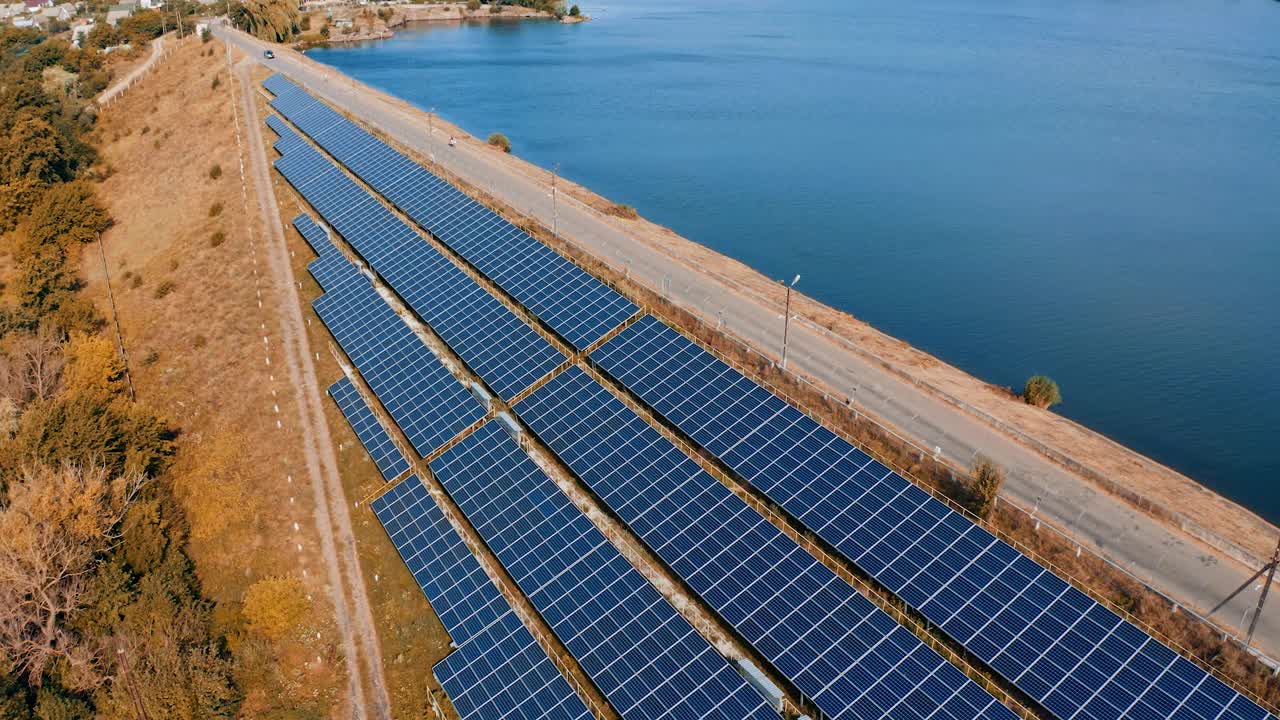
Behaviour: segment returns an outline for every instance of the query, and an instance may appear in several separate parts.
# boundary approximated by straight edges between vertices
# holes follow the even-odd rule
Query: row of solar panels
[[[731,524],[720,524],[714,514],[701,518],[701,527],[720,528],[720,537],[708,539],[701,547],[712,547],[713,540],[725,548],[760,548],[755,556],[743,556],[736,572],[729,575],[748,593],[739,599],[734,593],[715,606],[750,641],[766,648],[765,656],[795,677],[795,681],[832,717],[879,717],[901,705],[929,709],[922,718],[1011,717],[1009,712],[913,636],[791,542],[708,475],[698,475],[699,485],[738,504],[734,512],[755,518],[751,532],[734,535]],[[376,460],[390,438],[372,437],[368,418],[354,417],[353,425]],[[320,239],[307,239],[321,255],[312,270],[334,262]],[[296,223],[305,237],[317,230],[301,219]],[[306,152],[300,145],[290,142],[280,144],[293,154]],[[767,562],[774,554],[787,557],[784,567]],[[565,545],[569,557],[576,557],[582,549]],[[627,562],[609,546],[618,564]],[[338,390],[334,399],[351,397]],[[276,130],[291,134],[287,128],[278,125]],[[633,580],[643,584],[638,572]],[[578,514],[566,503],[569,514]],[[306,197],[309,185],[300,189]]]
[[[523,500],[540,506],[533,516],[512,502],[480,504],[480,494],[512,491],[515,485],[489,477],[457,456],[461,453],[482,453],[484,466],[495,472],[517,469],[524,479],[542,473],[492,421],[475,433],[432,466],[438,477],[448,476],[450,491],[467,498],[466,513],[525,593],[615,708],[626,718],[774,718],[762,699],[543,475]],[[592,717],[507,604],[418,478],[411,475],[374,501],[373,509],[458,648],[433,669],[462,718],[587,718]],[[329,391],[385,478],[398,477],[409,465],[349,378],[333,384]],[[352,360],[364,374],[364,362]],[[309,226],[301,217],[296,226]]]
[[[1015,684],[1059,717],[1267,717],[1263,710],[1017,552],[986,533],[652,318],[622,333],[625,338],[667,334],[643,355],[621,353],[624,337],[612,341],[592,357],[675,425],[726,461],[728,465]],[[351,134],[364,132],[289,84],[292,107],[352,146]],[[693,365],[677,362],[678,351],[701,355]],[[484,231],[472,238],[479,249],[488,247]],[[401,186],[415,185],[413,173],[401,176]],[[641,378],[631,368],[664,379]]]
[[[636,312],[637,306],[537,240],[317,100],[279,74],[266,79],[264,86],[276,95],[271,106],[366,183],[472,265],[579,350],[585,349]]]

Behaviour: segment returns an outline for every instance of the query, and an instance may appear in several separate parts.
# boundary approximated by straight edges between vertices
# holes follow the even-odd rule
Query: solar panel
[[[647,316],[593,353],[592,359],[665,417],[984,662],[1059,718],[1108,720],[1119,718],[1256,719],[1269,717],[1264,710],[994,536],[974,524],[654,318]]]
[[[572,504],[496,422],[490,422],[433,461],[430,467],[516,582],[593,681],[623,717],[647,720],[666,718],[776,718],[754,691]]]
[[[517,406],[518,414],[595,493],[713,608],[832,719],[902,717],[907,707],[922,717],[959,720],[1015,717],[1013,713],[816,560],[675,447],[638,415],[575,366],[560,374]]]
[[[306,141],[304,140],[277,116],[269,116],[266,121],[268,125],[280,138],[272,145],[281,155],[285,155],[301,147],[307,147]]]
[[[307,214],[303,213],[298,215],[293,219],[292,223],[299,233],[318,256],[324,256],[330,254],[338,253],[337,249],[329,238],[327,232]]]
[[[278,96],[271,105],[350,170],[484,274],[578,349],[584,349],[636,312],[634,304],[562,256],[303,91],[278,74],[263,84]]]
[[[522,719],[589,720],[590,713],[509,606],[416,476],[410,476],[371,503],[375,513],[458,649],[436,665],[434,671],[463,720],[499,718]]]
[[[467,391],[369,284],[358,276],[337,289],[328,291],[313,302],[314,309],[359,371],[368,385],[417,451],[425,456],[484,415],[484,410]]]
[[[409,468],[409,464],[394,443],[392,439],[360,395],[353,382],[348,377],[344,377],[329,387],[328,391],[363,445],[374,461],[384,479],[388,481],[393,480]]]
[[[276,161],[276,167],[338,233],[342,235],[402,298],[498,395],[507,400],[556,368],[565,357],[521,319],[313,149],[307,145]],[[323,255],[311,271],[326,289],[327,259]]]

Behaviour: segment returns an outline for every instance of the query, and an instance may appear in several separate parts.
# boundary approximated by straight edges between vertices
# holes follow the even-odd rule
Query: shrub
[[[130,281],[130,287],[134,289],[139,288],[143,283],[143,277],[139,274],[134,274]]]
[[[976,460],[971,472],[971,480],[965,504],[972,513],[980,518],[987,519],[995,508],[998,494],[1004,480],[1004,471],[988,459],[980,457]]]
[[[145,366],[150,366],[155,364],[160,358],[158,351],[152,350],[146,354],[142,360],[142,364]]]
[[[1026,403],[1042,408],[1048,408],[1061,402],[1062,398],[1058,385],[1051,378],[1041,375],[1037,375],[1030,378],[1025,385],[1022,396]]]
[[[618,203],[612,203],[608,209],[609,214],[626,219],[634,219],[638,218],[638,213],[635,208],[629,205]]]
[[[472,12],[477,11],[480,7],[481,4],[480,0],[467,0],[467,9]]]
[[[176,284],[170,280],[165,280],[155,288],[153,294],[156,299],[160,299],[165,297],[169,294],[176,288]]]
[[[220,230],[213,232],[210,238],[210,246],[216,248],[225,242],[226,237],[224,232]]]
[[[224,208],[222,202],[214,202],[211,206],[209,212],[209,217],[215,217],[219,216],[222,212]]]
[[[206,346],[207,342],[207,338],[203,335],[197,335],[194,339],[193,344],[195,348],[202,348]]]
[[[201,39],[202,43],[207,43],[211,41],[212,37],[211,31],[207,25],[201,32]]]
[[[572,17],[578,17],[582,14],[579,7],[576,3],[570,7],[569,14]]]
[[[220,87],[221,82],[219,75],[215,75],[211,83],[211,89],[215,90]]]
[[[215,180],[219,179],[222,175],[222,170],[219,164],[214,164],[209,171],[209,175],[210,179]]]
[[[311,27],[311,15],[303,15],[299,22],[299,29],[305,32],[310,31]]]
[[[493,133],[488,136],[487,141],[489,145],[493,146],[507,153],[511,153],[511,144],[509,140],[504,134],[498,133]]]
[[[141,135],[145,135],[149,133],[151,129],[149,125],[145,125],[141,130],[140,133]]]

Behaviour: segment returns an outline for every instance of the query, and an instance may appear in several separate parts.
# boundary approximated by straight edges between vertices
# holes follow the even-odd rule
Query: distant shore
[[[303,34],[294,45],[295,49],[303,50],[316,47],[392,38],[396,29],[412,23],[427,22],[499,21],[508,20],[557,20],[556,16],[547,12],[519,6],[497,6],[485,4],[473,10],[464,2],[453,3],[400,5],[376,10],[365,7],[344,7],[310,13],[312,27],[319,21],[328,29],[328,34]],[[583,15],[575,16],[565,15],[558,20],[564,24],[574,24],[589,21],[590,17]],[[331,19],[326,12],[333,12]]]

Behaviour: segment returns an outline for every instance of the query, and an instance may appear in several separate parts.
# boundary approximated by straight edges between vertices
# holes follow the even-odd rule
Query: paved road
[[[814,328],[796,321],[790,329],[788,365],[818,379],[838,395],[854,394],[856,405],[963,467],[979,452],[1005,468],[1008,474],[1004,495],[1184,605],[1204,612],[1244,581],[1253,571],[1139,512],[983,422],[927,394]],[[367,124],[436,159],[454,173],[551,227],[552,212],[547,175],[525,176],[495,161],[491,152],[462,145],[449,149],[444,131],[437,128],[433,138],[419,113],[410,112],[336,71],[277,48],[275,60],[262,60],[262,43],[240,33],[218,27],[216,33],[329,102],[358,116]],[[773,304],[731,288],[714,277],[680,263],[636,239],[592,209],[561,194],[556,220],[560,234],[668,295],[674,301],[715,323],[719,322],[743,340],[776,356],[782,333],[781,296]],[[1280,603],[1272,602],[1259,621],[1255,644],[1274,657],[1280,652]],[[1256,604],[1258,590],[1256,585],[1214,617],[1221,626],[1234,631]]]

